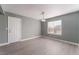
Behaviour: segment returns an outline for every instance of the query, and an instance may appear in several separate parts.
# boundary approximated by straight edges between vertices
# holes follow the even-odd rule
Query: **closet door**
[[[20,18],[12,17],[8,17],[8,43],[16,42],[17,41],[21,39],[21,19]]]

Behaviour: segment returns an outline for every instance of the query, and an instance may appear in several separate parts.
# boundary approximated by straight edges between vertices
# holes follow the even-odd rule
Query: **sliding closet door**
[[[21,19],[20,18],[12,17],[8,17],[8,42],[10,43],[15,42],[21,39]]]

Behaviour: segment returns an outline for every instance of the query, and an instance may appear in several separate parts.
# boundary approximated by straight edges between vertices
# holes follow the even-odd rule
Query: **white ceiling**
[[[45,13],[45,18],[55,17],[56,16],[64,14],[71,12],[78,11],[79,9],[79,4],[3,4],[2,7],[4,11],[6,11],[14,13],[25,16],[30,17],[37,19],[41,19],[41,12],[44,11]]]

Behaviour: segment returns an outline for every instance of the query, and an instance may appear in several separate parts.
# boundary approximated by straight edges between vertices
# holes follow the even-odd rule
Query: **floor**
[[[69,44],[62,42],[60,42],[56,40],[55,41],[53,37],[52,39],[48,37],[40,37],[35,39],[34,39],[21,42],[12,43],[8,45],[0,47],[0,55],[79,55],[79,46]]]

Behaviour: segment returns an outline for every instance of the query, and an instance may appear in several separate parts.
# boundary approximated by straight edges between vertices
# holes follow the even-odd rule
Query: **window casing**
[[[48,22],[48,26],[47,31],[48,29],[48,34],[61,35],[62,35],[62,20],[58,20],[54,21]]]

